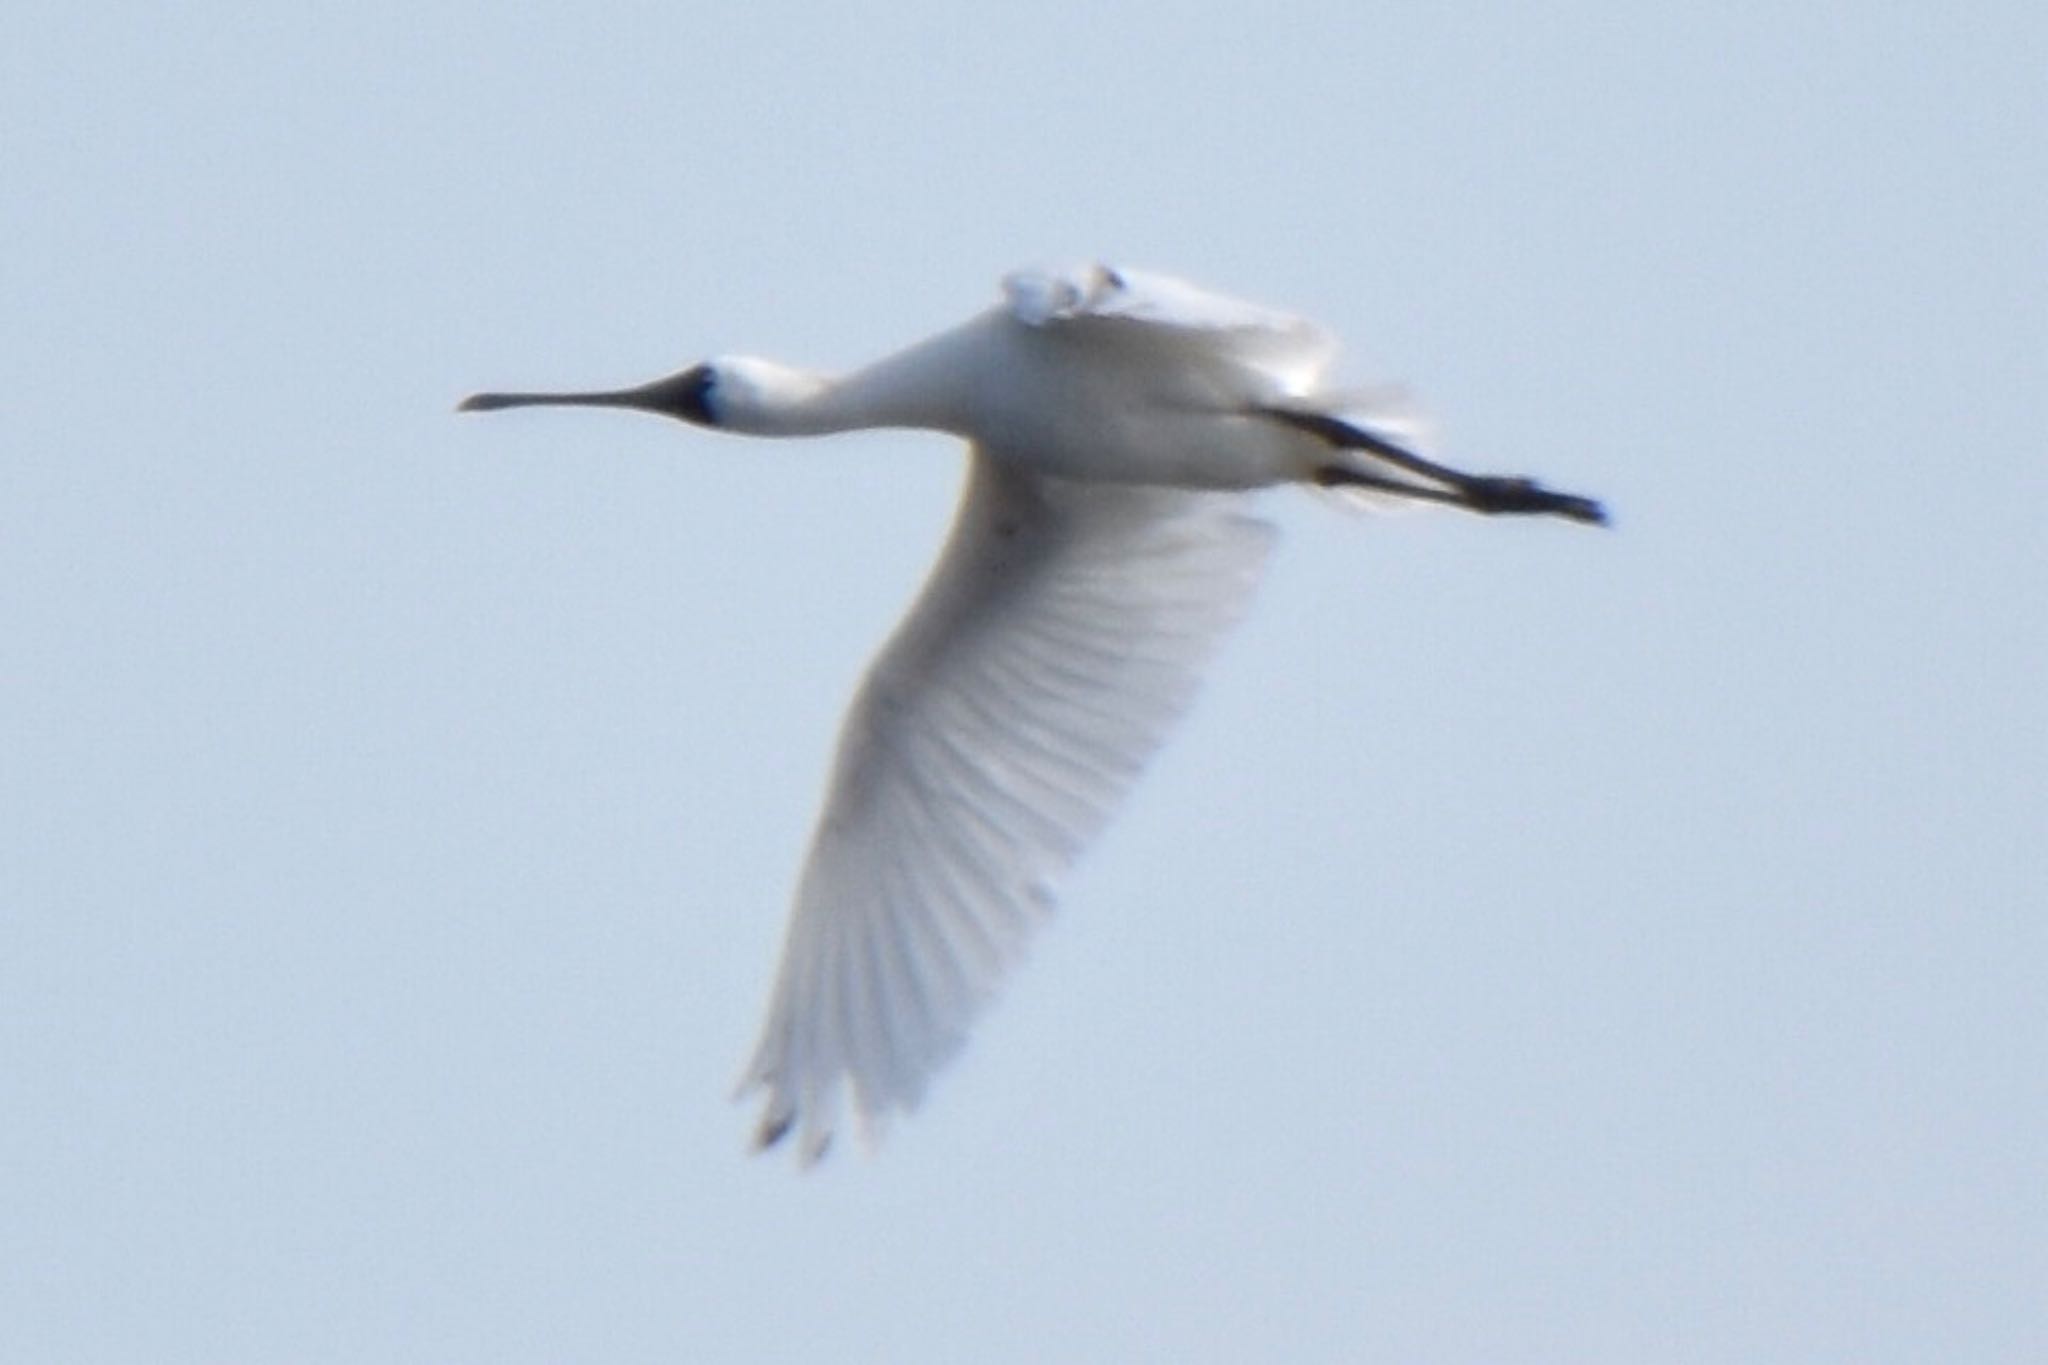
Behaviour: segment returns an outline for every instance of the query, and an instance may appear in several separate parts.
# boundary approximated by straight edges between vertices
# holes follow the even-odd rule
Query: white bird
[[[485,393],[464,401],[463,411],[558,403],[640,409],[743,435],[802,436],[881,427],[934,429],[971,443],[966,490],[949,541],[915,605],[870,668],[852,704],[799,887],[767,1018],[740,1090],[768,1092],[755,1143],[765,1149],[796,1128],[807,1163],[826,1152],[847,1095],[870,1136],[892,1112],[914,1108],[1051,909],[1056,885],[1101,829],[1193,695],[1201,667],[1248,604],[1275,538],[1271,526],[1245,512],[1244,491],[1286,482],[1443,503],[1487,513],[1549,513],[1599,523],[1600,504],[1521,479],[1467,475],[1427,460],[1353,416],[1325,379],[1335,338],[1313,323],[1151,273],[1092,266],[1012,273],[996,307],[855,373],[835,378],[749,357],[719,357],[635,389],[581,393]]]

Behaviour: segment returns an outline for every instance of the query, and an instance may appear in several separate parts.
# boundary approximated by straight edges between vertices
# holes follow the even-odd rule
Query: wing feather
[[[741,1090],[768,1090],[759,1139],[765,1145],[800,1126],[802,1155],[814,1160],[828,1147],[845,1097],[868,1130],[919,1102],[931,1075],[954,1054],[1052,906],[1055,886],[1103,825],[1193,695],[1201,666],[1250,601],[1274,537],[1233,495],[1058,481],[1020,472],[976,452],[956,528],[915,607],[869,670],[852,706],[795,905],[766,1022]]]
[[[1062,268],[1035,268],[1015,271],[1002,280],[1010,312],[1020,321],[1037,328],[1111,328],[1129,341],[1152,337],[1172,345],[1193,340],[1285,376],[1293,389],[1304,393],[1315,387],[1339,350],[1336,336],[1317,323],[1289,313],[1212,292],[1165,274],[1096,264]]]

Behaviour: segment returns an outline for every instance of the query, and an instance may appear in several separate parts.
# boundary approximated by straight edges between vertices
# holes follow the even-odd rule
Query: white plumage
[[[1445,503],[1483,512],[1541,512],[1598,522],[1599,504],[1518,479],[1470,476],[1432,462],[1346,415],[1325,383],[1335,338],[1310,322],[1153,274],[1090,266],[1010,274],[999,306],[856,373],[835,379],[744,356],[715,359],[641,388],[593,393],[478,394],[465,410],[564,403],[638,408],[736,432],[776,437],[899,425],[948,431],[972,443],[966,492],[950,540],[913,608],[871,667],[852,705],[799,889],[765,1025],[741,1088],[768,1093],[757,1141],[768,1146],[795,1129],[806,1161],[825,1152],[848,1100],[871,1132],[892,1112],[914,1107],[1021,954],[1065,874],[1102,828],[1194,694],[1201,668],[1256,589],[1275,535],[1244,508],[1242,491],[1288,481]]]

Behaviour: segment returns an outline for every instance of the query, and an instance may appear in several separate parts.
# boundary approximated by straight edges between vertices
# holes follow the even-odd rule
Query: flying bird
[[[1303,484],[1373,500],[1420,500],[1487,514],[1545,514],[1603,524],[1601,504],[1521,478],[1463,473],[1427,458],[1326,380],[1337,342],[1323,327],[1280,311],[1230,299],[1160,274],[1095,265],[1013,272],[994,307],[860,370],[835,377],[752,357],[720,356],[639,387],[597,392],[475,394],[460,410],[569,405],[635,409],[742,435],[794,438],[871,428],[930,428],[970,444],[965,492],[946,546],[910,612],[868,669],[849,710],[798,890],[765,1023],[740,1090],[767,1092],[754,1142],[765,1149],[795,1131],[806,1163],[824,1155],[849,1100],[866,1133],[917,1105],[1052,908],[1058,882],[1099,833],[1194,694],[1200,669],[1250,602],[1276,534],[1246,509],[1248,490]]]

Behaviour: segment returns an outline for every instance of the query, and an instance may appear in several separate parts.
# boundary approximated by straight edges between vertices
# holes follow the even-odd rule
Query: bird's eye
[[[717,383],[717,372],[710,364],[697,364],[674,378],[673,412],[685,419],[701,425],[715,426],[719,423],[713,407],[713,393]]]

